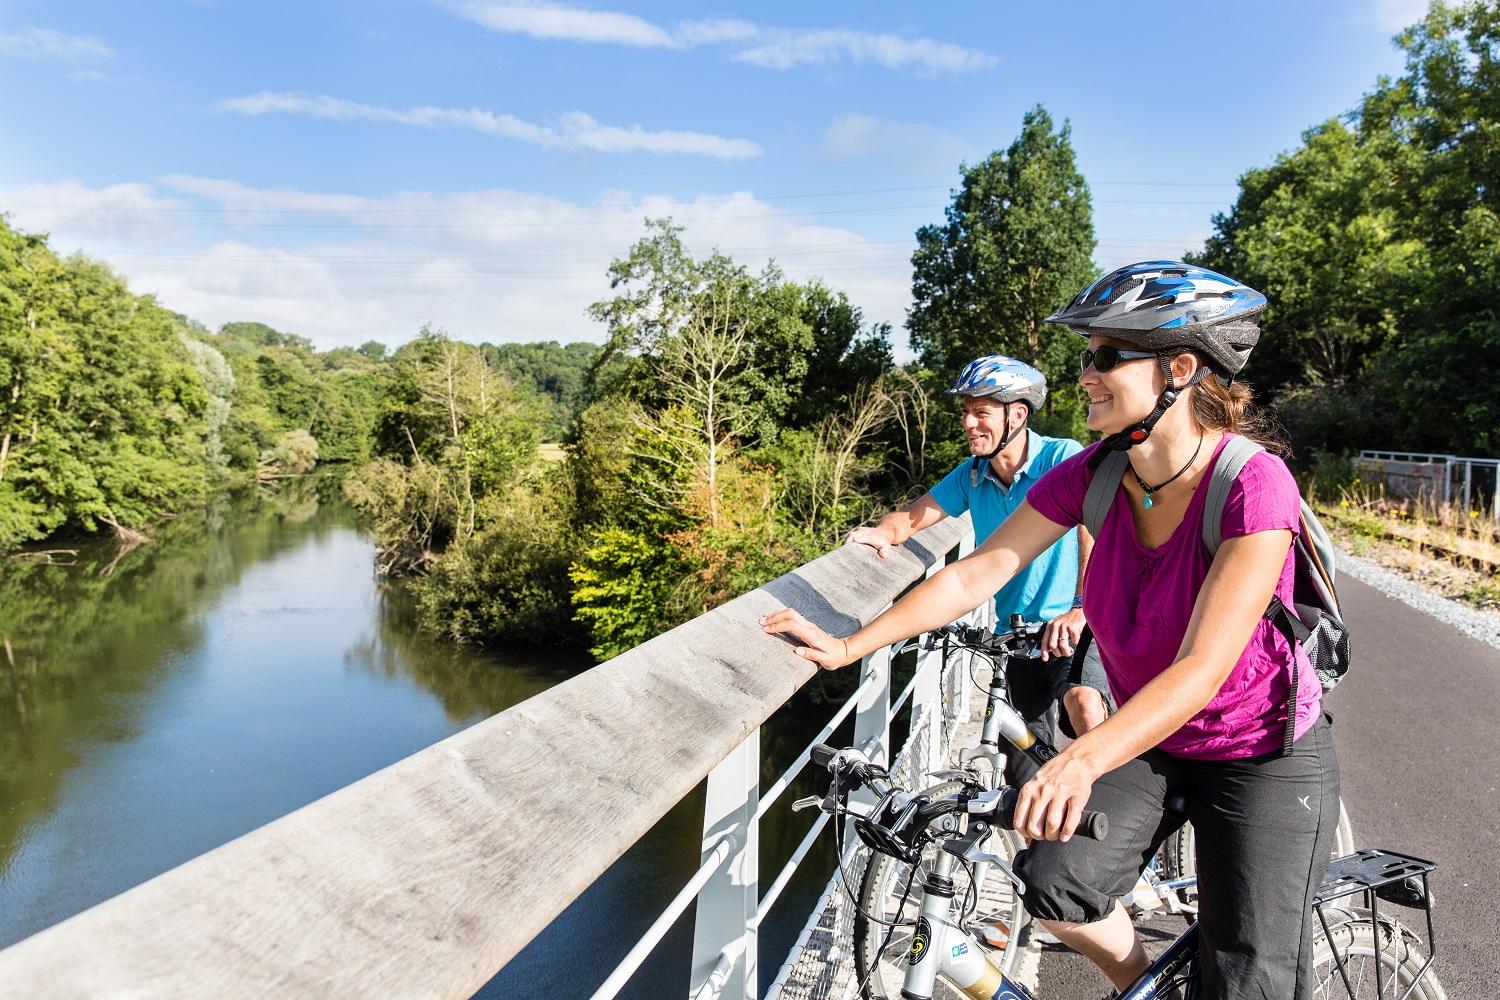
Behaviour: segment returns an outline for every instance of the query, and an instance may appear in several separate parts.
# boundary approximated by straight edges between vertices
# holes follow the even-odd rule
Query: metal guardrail
[[[893,755],[889,746],[891,723],[909,702],[911,715],[906,750],[923,773],[941,767],[944,706],[951,715],[967,708],[967,686],[960,684],[945,692],[942,675],[943,655],[939,650],[919,651],[914,677],[892,702],[892,661],[901,649],[889,646],[862,658],[860,685],[778,779],[761,794],[759,729],[754,731],[710,772],[707,783],[702,865],[595,993],[591,1000],[613,1000],[690,904],[697,901],[690,993],[691,1000],[757,1000],[758,929],[827,824],[829,815],[821,813],[764,894],[759,894],[758,847],[760,821],[807,765],[812,746],[828,739],[841,723],[854,713],[853,743],[879,763],[888,764]],[[971,530],[951,552],[961,557],[974,547]],[[767,998],[776,996],[788,966],[782,965],[779,977],[765,990]],[[986,607],[969,615],[976,623],[989,624]],[[925,571],[928,578],[944,566],[939,559]]]
[[[1387,488],[1401,495],[1426,496],[1444,506],[1450,506],[1461,497],[1462,511],[1476,511],[1474,504],[1488,480],[1488,505],[1490,518],[1500,521],[1500,459],[1433,453],[1413,453],[1374,449],[1360,451],[1358,465],[1361,470],[1377,472],[1385,477]]]

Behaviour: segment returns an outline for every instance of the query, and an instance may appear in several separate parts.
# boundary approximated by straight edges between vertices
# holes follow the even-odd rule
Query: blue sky
[[[960,167],[1012,142],[1025,111],[1039,102],[1071,127],[1080,165],[1092,188],[1101,267],[1194,249],[1233,200],[1237,175],[1296,145],[1302,129],[1350,109],[1379,76],[1402,70],[1390,35],[1422,14],[1424,0],[1343,0],[1172,5],[1103,3],[865,4],[508,3],[459,0],[285,3],[244,0],[148,0],[138,4],[12,0],[0,8],[0,211],[22,229],[51,232],[54,247],[107,259],[140,291],[208,324],[255,319],[309,336],[322,348],[374,339],[397,345],[429,322],[467,340],[601,339],[584,307],[607,292],[606,265],[640,235],[645,216],[673,215],[697,253],[716,246],[755,268],[773,256],[794,279],[819,277],[899,332],[908,306],[914,230],[941,217]]]

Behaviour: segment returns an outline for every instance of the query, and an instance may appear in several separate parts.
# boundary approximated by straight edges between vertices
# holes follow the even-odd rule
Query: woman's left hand
[[[1092,786],[1098,775],[1083,761],[1065,752],[1046,764],[1020,790],[1015,815],[1015,830],[1032,839],[1067,841],[1075,831],[1091,794]]]
[[[847,640],[833,637],[817,626],[808,621],[798,612],[785,608],[761,617],[760,623],[764,633],[790,636],[801,642],[793,651],[801,657],[811,660],[824,669],[833,670],[850,663]]]

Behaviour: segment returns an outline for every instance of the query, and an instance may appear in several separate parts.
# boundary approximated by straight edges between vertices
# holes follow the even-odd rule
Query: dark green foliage
[[[1003,352],[1037,366],[1046,374],[1055,394],[1074,380],[1076,345],[1068,332],[1043,325],[1042,319],[1065,304],[1097,274],[1091,259],[1094,242],[1089,189],[1076,164],[1067,123],[1055,130],[1051,116],[1039,105],[1024,116],[1021,133],[1008,149],[962,169],[961,184],[946,212],[946,223],[919,229],[913,259],[913,304],[907,319],[912,342],[924,365],[950,380],[970,359]]]
[[[1215,217],[1216,230],[1200,260],[1268,292],[1271,302],[1248,376],[1273,391],[1299,449],[1327,451],[1378,447],[1470,454],[1499,453],[1500,381],[1500,194],[1494,179],[1500,175],[1500,8],[1492,3],[1436,4],[1423,19],[1396,38],[1407,57],[1404,76],[1381,80],[1346,121],[1330,120],[1306,133],[1302,147],[1244,175],[1239,199],[1230,214]]]
[[[492,366],[505,373],[519,389],[536,393],[544,408],[543,440],[555,442],[564,440],[572,421],[591,400],[588,391],[588,375],[599,352],[599,346],[588,342],[577,342],[561,345],[554,341],[520,344],[480,345],[485,358]]]
[[[211,481],[219,413],[211,413],[211,396],[197,367],[181,346],[177,318],[147,297],[134,296],[107,267],[79,256],[60,260],[40,237],[19,233],[0,222],[0,451],[0,548],[44,536],[65,527],[94,531],[103,523],[134,530],[202,498]]]
[[[522,638],[531,643],[576,643],[579,639],[568,597],[570,589],[569,567],[577,549],[572,532],[571,490],[562,467],[538,468],[532,476],[495,502],[486,505],[482,528],[451,543],[412,586],[422,618],[433,630],[460,641]]]

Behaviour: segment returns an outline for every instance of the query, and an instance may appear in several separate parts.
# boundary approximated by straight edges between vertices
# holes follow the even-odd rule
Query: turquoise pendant
[[[1150,494],[1143,496],[1141,503],[1143,509],[1149,509],[1153,506],[1153,502]]]

